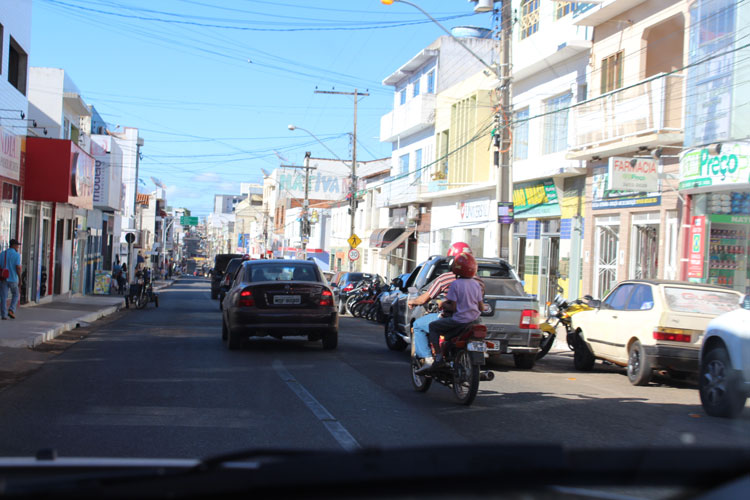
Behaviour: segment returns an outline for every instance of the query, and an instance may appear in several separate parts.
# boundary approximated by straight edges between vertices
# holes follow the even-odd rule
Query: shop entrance
[[[632,221],[633,225],[632,232],[631,251],[631,270],[630,275],[631,279],[654,279],[658,277],[659,255],[660,250],[659,245],[659,211],[654,213],[638,214],[633,215]]]
[[[27,303],[35,296],[35,282],[36,273],[37,243],[36,218],[31,215],[25,215],[23,222],[23,244],[21,250],[22,274],[20,278],[20,283],[19,292],[21,305]],[[27,206],[26,210],[33,210]]]
[[[560,219],[554,219],[542,222],[541,241],[541,251],[539,271],[539,300],[544,304],[553,300],[557,292],[557,285],[559,277],[559,273]]]
[[[619,216],[611,216],[607,217],[601,217],[596,219],[595,262],[594,296],[601,299],[613,287],[617,280],[618,255],[619,251]]]

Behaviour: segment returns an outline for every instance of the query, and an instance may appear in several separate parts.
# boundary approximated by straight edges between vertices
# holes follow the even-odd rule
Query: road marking
[[[282,362],[278,359],[273,361],[273,368],[284,382],[311,411],[325,427],[342,448],[348,451],[354,451],[362,448],[356,440],[340,422],[321,404],[317,400],[304,386],[298,382],[284,366]]]

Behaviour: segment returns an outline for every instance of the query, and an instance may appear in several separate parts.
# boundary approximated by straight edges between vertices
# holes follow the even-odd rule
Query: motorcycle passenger
[[[443,309],[453,313],[452,317],[442,317],[430,323],[429,328],[429,340],[436,354],[434,363],[430,366],[425,364],[422,369],[426,370],[444,363],[439,341],[441,336],[447,341],[459,335],[467,326],[476,322],[484,309],[483,296],[483,288],[480,281],[474,278],[477,272],[477,262],[471,253],[463,253],[456,257],[451,266],[451,271],[458,277],[450,286],[445,300],[442,305]]]
[[[434,361],[430,348],[428,338],[429,325],[440,317],[440,313],[431,313],[418,318],[413,325],[414,332],[413,339],[416,358],[425,358],[425,365],[431,365]],[[409,300],[407,304],[411,308],[423,305],[430,301],[447,292],[451,284],[456,280],[456,275],[451,271],[442,274],[435,279],[428,290],[419,296]],[[457,242],[452,244],[448,251],[447,256],[454,258],[463,253],[473,253],[468,244],[461,242]]]

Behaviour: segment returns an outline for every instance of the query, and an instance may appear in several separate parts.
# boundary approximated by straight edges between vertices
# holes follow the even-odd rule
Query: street
[[[349,317],[341,318],[339,345],[336,351],[323,351],[320,342],[309,342],[301,337],[279,341],[271,338],[253,339],[239,351],[228,351],[221,341],[219,302],[209,299],[209,282],[201,278],[183,278],[161,293],[159,307],[125,311],[55,357],[27,378],[0,391],[0,456],[34,455],[38,449],[55,448],[60,456],[195,458],[247,448],[337,449],[382,448],[450,443],[485,442],[511,443],[528,442],[561,443],[574,447],[667,446],[750,446],[750,409],[734,420],[710,418],[702,411],[695,382],[678,382],[658,375],[649,387],[631,387],[622,368],[598,364],[592,373],[575,372],[570,352],[552,352],[529,372],[514,369],[511,357],[494,366],[495,380],[481,383],[479,395],[470,408],[457,405],[450,389],[436,384],[424,395],[412,390],[407,353],[387,350],[381,325]]]

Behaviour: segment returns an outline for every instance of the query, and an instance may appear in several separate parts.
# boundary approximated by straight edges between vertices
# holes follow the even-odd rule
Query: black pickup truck
[[[536,359],[542,334],[539,328],[539,304],[535,296],[526,294],[519,277],[507,261],[497,258],[478,258],[478,275],[485,284],[485,303],[490,306],[489,310],[482,314],[482,322],[488,329],[487,346],[490,359],[504,354],[512,354],[517,368],[532,369]],[[450,269],[452,258],[440,256],[433,256],[413,270],[401,287],[398,297],[389,304],[385,326],[385,338],[388,348],[392,350],[403,350],[411,343],[412,325],[415,320],[423,315],[437,310],[437,302],[431,301],[423,306],[410,309],[407,304],[408,299],[415,297],[428,290],[433,280]]]

